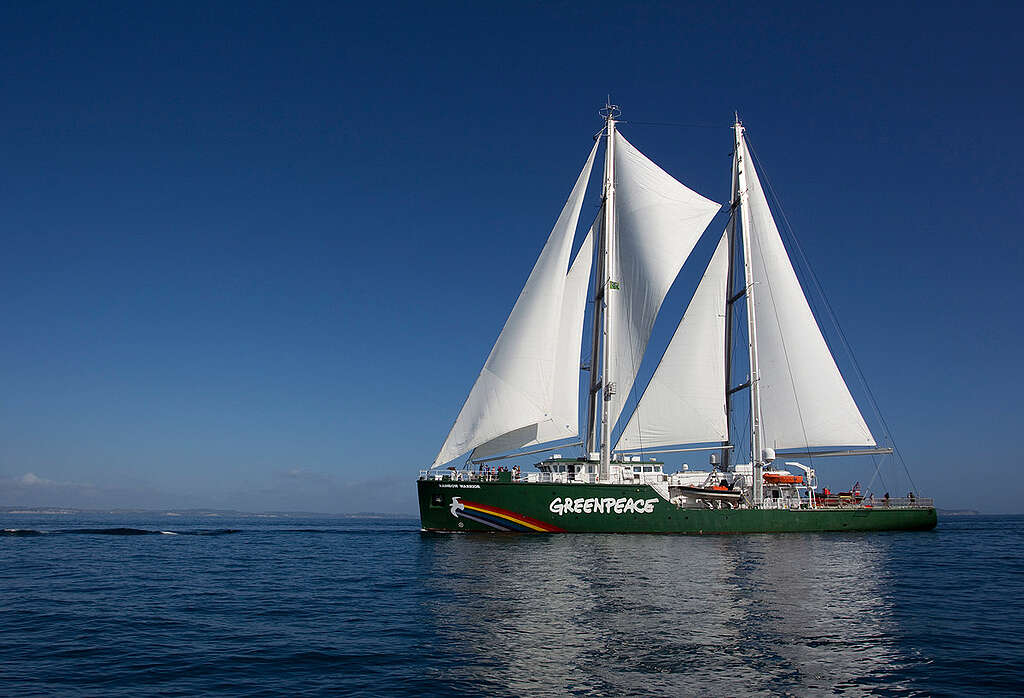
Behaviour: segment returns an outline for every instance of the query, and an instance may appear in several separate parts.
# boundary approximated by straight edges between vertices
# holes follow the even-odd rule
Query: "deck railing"
[[[492,471],[444,470],[422,470],[420,474],[420,480],[436,480],[470,482],[491,481],[508,482],[517,480],[526,481],[525,476],[517,478],[515,471]]]
[[[813,509],[837,509],[870,508],[874,509],[928,507],[934,507],[934,500],[930,498],[917,497],[909,498],[891,498],[887,501],[883,499],[872,499],[865,498],[860,501],[830,497],[826,499],[820,496],[815,499]],[[777,499],[765,498],[760,507],[764,509],[808,509],[808,501],[804,499],[798,500],[790,498]]]
[[[903,497],[884,499],[886,498],[866,498],[859,504],[862,506],[868,506],[874,508],[896,508],[919,507],[934,507],[934,500],[931,498],[918,497]]]
[[[896,508],[933,507],[935,501],[931,498],[915,497],[881,498],[866,497],[858,500],[831,496],[827,498],[817,494],[815,501],[815,508],[873,508],[877,509]]]

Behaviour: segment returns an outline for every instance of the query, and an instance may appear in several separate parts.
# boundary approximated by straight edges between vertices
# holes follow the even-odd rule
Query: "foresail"
[[[751,265],[754,284],[753,295],[757,332],[759,375],[758,387],[761,402],[763,446],[777,449],[876,445],[874,440],[832,356],[805,297],[772,215],[744,139],[746,171],[751,231]]]
[[[615,450],[632,450],[661,447],[671,445],[728,441],[728,430],[725,408],[725,314],[729,252],[727,234],[723,234],[700,282],[661,360],[615,446]]]
[[[566,275],[573,239],[597,148],[596,143],[523,289],[432,467],[437,467],[503,434],[551,419],[554,399],[554,379],[557,357],[558,331],[561,318]]]
[[[608,289],[611,314],[613,318],[609,372],[617,390],[610,400],[609,418],[614,425],[624,407],[643,357],[655,320],[665,296],[700,236],[721,206],[690,190],[661,169],[616,132],[614,153],[616,234],[611,269],[612,287]]]
[[[582,332],[587,302],[587,294],[593,257],[594,229],[590,230],[584,241],[566,278],[558,334],[553,385],[554,394],[550,418],[543,422],[522,427],[478,446],[473,452],[472,458],[477,459],[534,445],[570,438],[579,435],[579,391]]]

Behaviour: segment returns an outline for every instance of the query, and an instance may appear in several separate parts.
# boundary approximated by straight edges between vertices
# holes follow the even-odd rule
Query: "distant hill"
[[[980,515],[980,511],[969,509],[937,509],[937,514],[944,516],[961,516]]]

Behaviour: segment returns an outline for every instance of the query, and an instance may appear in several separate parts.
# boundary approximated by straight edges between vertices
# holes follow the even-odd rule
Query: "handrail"
[[[934,498],[916,497],[882,498],[865,498],[856,500],[831,496],[826,499],[818,494],[815,508],[838,508],[842,509],[855,508],[869,508],[878,509],[934,507]]]

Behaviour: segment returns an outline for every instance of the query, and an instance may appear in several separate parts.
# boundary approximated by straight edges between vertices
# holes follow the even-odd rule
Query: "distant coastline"
[[[147,509],[137,508],[83,509],[64,507],[28,507],[24,506],[12,507],[0,507],[0,515],[123,515],[127,514],[175,517],[181,516],[202,517],[281,518],[317,518],[372,519],[416,518],[414,514],[375,512],[335,513],[309,512],[251,512],[231,510],[201,509]]]

